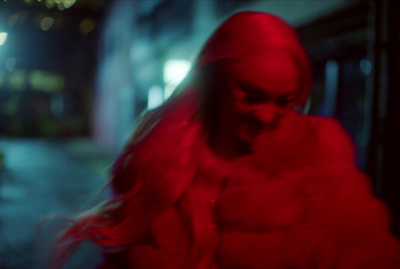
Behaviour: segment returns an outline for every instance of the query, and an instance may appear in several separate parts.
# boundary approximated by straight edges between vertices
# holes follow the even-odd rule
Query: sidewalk
[[[50,220],[44,225],[42,234],[38,235],[37,230],[39,224],[44,218],[54,213],[58,213],[72,216],[88,208],[97,201],[105,199],[108,194],[104,192],[99,198],[99,193],[108,180],[108,168],[111,164],[114,156],[88,139],[80,139],[64,141],[49,141],[38,139],[28,139],[24,140],[0,140],[0,150],[4,155],[3,168],[0,173],[0,269],[30,269],[43,268],[46,247],[50,240],[54,239],[60,220]],[[100,258],[96,250],[90,245],[85,245],[66,268],[92,268],[99,262]]]

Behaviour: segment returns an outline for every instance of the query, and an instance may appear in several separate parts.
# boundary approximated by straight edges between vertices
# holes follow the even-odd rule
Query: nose
[[[272,104],[264,104],[262,105],[261,105],[255,109],[254,114],[255,119],[260,122],[265,124],[269,124],[274,123],[277,121],[279,115],[278,114],[278,108],[276,105]]]

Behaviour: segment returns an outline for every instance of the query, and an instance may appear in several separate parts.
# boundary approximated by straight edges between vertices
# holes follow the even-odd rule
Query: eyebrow
[[[281,96],[280,98],[287,98],[293,96],[291,95],[296,95],[296,90],[294,90]]]
[[[256,94],[265,95],[269,97],[271,95],[268,93],[266,93],[262,87],[258,87],[255,85],[251,83],[241,81],[243,82],[240,82],[239,80],[238,84],[240,88],[246,92],[248,92]],[[290,91],[281,96],[278,93],[277,96],[279,99],[283,98],[282,99],[291,97],[293,95],[297,95],[298,88],[297,90],[297,88]]]

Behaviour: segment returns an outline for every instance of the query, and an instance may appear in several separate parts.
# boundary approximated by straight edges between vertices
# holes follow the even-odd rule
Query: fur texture
[[[149,225],[143,230],[142,241],[135,240],[123,257],[119,256],[118,263],[124,262],[124,268],[308,268],[372,268],[395,269],[400,263],[400,253],[398,240],[389,234],[390,224],[388,213],[382,202],[373,197],[368,179],[355,166],[353,149],[350,140],[338,123],[333,120],[299,115],[292,113],[274,136],[264,136],[256,145],[257,151],[252,155],[231,163],[221,160],[209,150],[196,121],[186,124],[181,130],[183,135],[173,143],[162,147],[156,162],[142,163],[141,169],[149,168],[154,175],[146,188],[146,196],[150,198],[146,203],[132,204],[135,208],[127,207],[125,215],[142,207],[140,219],[146,219]],[[169,148],[172,144],[175,150],[171,152]],[[136,164],[134,160],[126,167]],[[137,217],[132,223],[139,222]],[[159,191],[149,192],[155,188]],[[107,261],[113,263],[112,258]]]

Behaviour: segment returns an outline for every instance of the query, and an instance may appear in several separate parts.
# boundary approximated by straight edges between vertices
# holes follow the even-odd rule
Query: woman
[[[397,268],[400,264],[400,250],[398,240],[390,234],[388,213],[384,205],[373,197],[368,180],[356,167],[354,150],[351,141],[337,122],[331,119],[302,115],[298,112],[304,105],[308,96],[310,83],[310,69],[307,57],[293,29],[274,15],[247,11],[233,15],[219,27],[204,46],[191,73],[181,86],[180,92],[159,108],[146,114],[141,120],[125,150],[114,165],[112,183],[116,196],[98,212],[81,218],[61,237],[59,242],[61,257],[65,257],[66,250],[83,240],[91,239],[103,247],[106,259],[99,267],[103,269],[116,268],[379,268]]]

